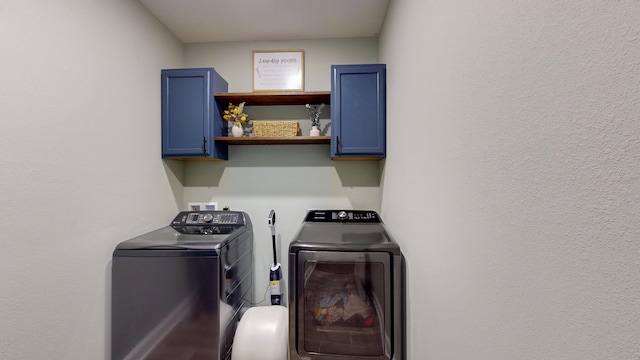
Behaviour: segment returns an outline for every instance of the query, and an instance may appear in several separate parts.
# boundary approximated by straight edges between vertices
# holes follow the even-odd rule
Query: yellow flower
[[[238,105],[240,106],[235,106],[229,102],[228,109],[224,111],[223,119],[228,121],[233,122],[239,125],[241,123],[247,121],[247,114],[243,113],[244,106],[245,102],[243,102]]]

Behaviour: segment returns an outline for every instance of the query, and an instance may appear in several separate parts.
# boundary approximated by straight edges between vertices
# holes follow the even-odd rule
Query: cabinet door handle
[[[207,142],[206,137],[203,137],[203,147],[202,151],[204,155],[209,155],[207,154],[207,150],[206,146]]]

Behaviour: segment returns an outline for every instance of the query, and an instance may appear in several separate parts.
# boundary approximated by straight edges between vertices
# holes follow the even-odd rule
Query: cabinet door
[[[331,111],[332,131],[331,145],[332,157],[337,158],[383,158],[386,154],[386,66],[382,64],[373,64],[369,65],[332,65]]]
[[[216,145],[214,141],[214,136],[222,136],[223,127],[221,114],[213,97],[214,91],[227,91],[227,83],[211,68],[206,69],[174,69],[162,71],[162,157],[167,158],[214,158],[227,159],[227,147],[220,144]]]

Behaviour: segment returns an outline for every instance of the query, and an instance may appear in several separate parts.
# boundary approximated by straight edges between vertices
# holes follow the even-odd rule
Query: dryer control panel
[[[375,211],[365,210],[314,210],[308,212],[305,221],[310,222],[338,222],[361,223],[380,223],[381,221],[379,216]]]

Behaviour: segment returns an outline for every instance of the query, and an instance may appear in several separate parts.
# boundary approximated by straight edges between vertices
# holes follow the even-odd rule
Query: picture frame
[[[301,91],[304,91],[304,50],[254,50],[252,53],[253,92]]]

